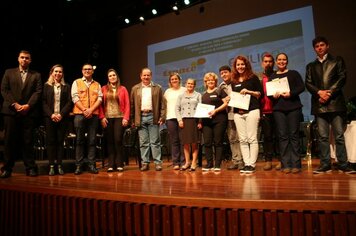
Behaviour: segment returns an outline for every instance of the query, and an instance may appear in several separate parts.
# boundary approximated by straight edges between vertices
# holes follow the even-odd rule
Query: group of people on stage
[[[74,174],[82,174],[84,161],[87,160],[89,173],[97,174],[98,170],[95,165],[96,149],[96,134],[100,123],[104,131],[108,156],[108,172],[117,171],[124,171],[123,142],[123,130],[130,126],[138,128],[139,144],[142,164],[140,170],[145,171],[150,170],[150,160],[152,156],[156,172],[162,170],[160,126],[165,124],[169,133],[173,166],[173,170],[194,171],[198,168],[198,158],[199,144],[203,140],[206,162],[202,167],[203,171],[220,171],[223,158],[223,137],[227,135],[230,145],[232,163],[226,169],[233,170],[237,169],[242,173],[254,173],[259,152],[258,128],[261,124],[264,140],[263,145],[265,161],[264,170],[272,170],[272,158],[275,154],[274,136],[278,138],[278,149],[280,160],[275,168],[285,173],[300,173],[301,167],[299,131],[302,114],[302,104],[299,96],[306,88],[312,94],[312,113],[316,118],[319,136],[320,154],[320,165],[313,173],[325,173],[332,170],[329,143],[329,132],[331,127],[335,139],[338,170],[347,173],[356,173],[348,164],[344,135],[346,111],[345,99],[342,90],[346,80],[345,63],[341,57],[335,57],[328,53],[329,43],[325,37],[316,37],[313,41],[313,46],[318,58],[307,65],[305,83],[297,71],[288,69],[288,54],[278,53],[275,58],[269,53],[264,54],[262,60],[263,73],[261,79],[254,73],[250,62],[245,56],[239,55],[235,58],[231,66],[221,66],[218,70],[223,81],[219,84],[217,74],[209,72],[204,75],[205,90],[202,94],[195,91],[196,81],[188,77],[183,87],[181,76],[176,72],[168,77],[169,87],[164,93],[162,87],[152,81],[152,71],[148,68],[142,68],[140,75],[141,82],[133,86],[130,95],[125,86],[121,85],[117,71],[109,69],[107,73],[107,84],[102,87],[93,77],[94,69],[91,64],[84,64],[82,68],[83,77],[75,80],[70,87],[65,81],[63,67],[58,64],[53,66],[50,71],[48,81],[43,85],[39,73],[30,69],[31,55],[29,51],[21,51],[18,57],[19,67],[6,70],[1,83],[1,92],[4,101],[2,107],[5,135],[4,163],[0,173],[0,178],[7,178],[11,176],[15,160],[22,157],[28,176],[38,176],[38,169],[34,159],[33,140],[33,131],[42,111],[46,132],[46,147],[49,164],[49,175],[64,174],[62,163],[64,152],[63,144],[72,115],[76,138],[75,160],[76,166]],[[271,94],[267,93],[267,82],[286,79],[290,90]],[[249,104],[244,109],[228,106],[234,92],[250,96]],[[205,118],[197,118],[195,114],[199,104],[211,105],[212,109]]]

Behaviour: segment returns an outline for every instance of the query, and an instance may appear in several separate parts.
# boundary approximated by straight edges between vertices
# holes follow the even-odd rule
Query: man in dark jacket
[[[6,178],[10,177],[16,158],[23,158],[26,169],[26,174],[30,176],[37,176],[37,167],[34,160],[33,139],[33,131],[35,127],[36,121],[39,117],[40,101],[42,90],[42,85],[41,76],[38,72],[28,69],[31,62],[31,54],[27,51],[22,50],[19,54],[18,58],[19,66],[16,68],[6,70],[2,80],[1,89],[1,93],[4,99],[2,108],[2,112],[4,116],[4,123],[5,135],[4,139],[5,143],[5,147],[4,156],[5,162],[0,175],[1,178]]]
[[[338,169],[343,172],[348,173],[356,173],[349,167],[345,145],[344,132],[346,112],[346,105],[344,96],[342,90],[346,82],[346,70],[344,60],[340,57],[335,57],[328,53],[329,47],[327,39],[323,37],[316,37],[313,41],[313,47],[317,55],[317,59],[307,65],[306,70],[305,84],[312,97],[312,114],[316,116],[316,120],[318,129],[319,137],[320,161],[320,166],[312,173],[316,174],[330,172],[331,170],[331,166],[329,136],[330,125],[335,139],[336,151],[336,155],[338,163]]]

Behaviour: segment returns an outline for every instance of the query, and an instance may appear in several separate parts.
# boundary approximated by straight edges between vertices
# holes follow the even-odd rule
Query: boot
[[[267,161],[264,166],[263,168],[266,172],[267,171],[272,169],[272,165],[271,161]]]
[[[58,174],[60,175],[64,175],[64,172],[61,165],[58,165]]]
[[[54,176],[55,174],[54,165],[50,165],[49,176]]]

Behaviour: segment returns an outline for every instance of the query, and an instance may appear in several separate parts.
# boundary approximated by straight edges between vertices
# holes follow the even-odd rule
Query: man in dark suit
[[[21,50],[18,57],[19,66],[16,68],[6,70],[1,82],[1,93],[3,97],[3,101],[2,112],[4,116],[4,128],[5,132],[4,139],[5,144],[4,157],[4,165],[1,169],[0,178],[6,178],[11,177],[12,169],[17,158],[23,158],[26,169],[26,174],[30,176],[38,176],[37,167],[34,160],[33,139],[33,132],[36,120],[39,116],[39,109],[42,87],[41,75],[38,72],[28,69],[31,62],[31,56],[30,52]]]

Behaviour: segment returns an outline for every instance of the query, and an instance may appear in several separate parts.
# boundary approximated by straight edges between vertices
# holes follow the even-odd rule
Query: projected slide
[[[310,6],[238,23],[217,28],[170,40],[148,46],[148,64],[153,73],[153,80],[161,85],[165,90],[168,86],[168,77],[173,72],[177,72],[181,74],[184,83],[187,78],[193,78],[197,80],[197,91],[203,92],[203,75],[207,72],[211,71],[218,74],[218,68],[223,65],[231,65],[234,58],[238,55],[244,55],[248,57],[256,74],[260,75],[262,70],[261,65],[261,57],[265,52],[269,52],[275,55],[281,52],[287,53],[289,60],[288,68],[296,70],[304,77],[305,73],[305,67],[308,62],[314,60],[315,56],[311,42],[314,37],[314,26],[311,6]],[[301,96],[302,102],[304,106],[303,111],[306,120],[311,119],[310,114],[310,96],[308,92],[304,92]]]

